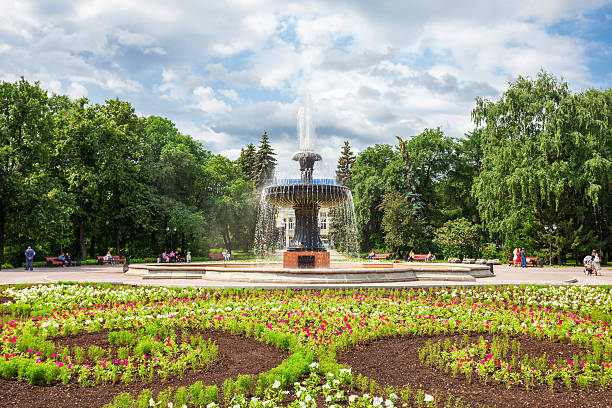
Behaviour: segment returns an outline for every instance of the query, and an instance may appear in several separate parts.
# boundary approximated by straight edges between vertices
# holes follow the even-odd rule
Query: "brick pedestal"
[[[297,269],[299,267],[299,263],[300,257],[314,257],[314,268],[330,268],[330,252],[294,252],[286,251],[283,255],[283,268],[293,269]],[[307,261],[310,259],[307,258],[303,261]]]

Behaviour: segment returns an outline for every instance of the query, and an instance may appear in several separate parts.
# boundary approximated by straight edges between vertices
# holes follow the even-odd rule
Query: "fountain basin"
[[[472,282],[479,278],[495,276],[487,265],[434,263],[430,264],[400,263],[355,263],[333,262],[328,268],[306,269],[284,269],[282,262],[263,262],[241,263],[228,262],[223,263],[143,264],[131,264],[126,275],[140,276],[144,279],[201,279],[213,282],[237,282],[260,283],[289,284],[347,284],[424,281],[447,281]]]
[[[282,185],[275,185],[264,188],[263,196],[266,201],[280,207],[291,207],[309,205],[315,205],[329,208],[337,206],[343,203],[349,199],[350,190],[346,186],[334,185],[308,184],[286,184]]]

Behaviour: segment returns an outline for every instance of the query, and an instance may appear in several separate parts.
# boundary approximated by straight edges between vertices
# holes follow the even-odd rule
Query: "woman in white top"
[[[600,268],[601,270],[600,262],[600,258],[598,254],[595,250],[593,250],[592,257],[592,262],[593,270],[595,275],[601,275]]]

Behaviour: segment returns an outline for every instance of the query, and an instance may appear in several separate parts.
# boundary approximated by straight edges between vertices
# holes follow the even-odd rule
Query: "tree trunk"
[[[84,221],[81,219],[79,222],[79,240],[81,256],[81,260],[86,260],[87,258],[87,252],[85,236],[85,232]]]
[[[182,253],[186,253],[185,240],[185,233],[183,232],[181,232],[181,249]]]
[[[121,254],[120,253],[120,234],[119,229],[116,225],[114,228],[114,232],[115,250],[117,255]]]
[[[96,240],[94,235],[91,237],[89,253],[94,257],[96,256],[95,247]]]
[[[152,231],[151,234],[151,243],[153,254],[154,255],[156,255],[158,252],[159,254],[158,241],[158,231]]]

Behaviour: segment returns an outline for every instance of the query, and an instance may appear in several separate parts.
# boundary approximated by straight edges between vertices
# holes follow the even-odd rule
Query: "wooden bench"
[[[414,254],[413,259],[411,260],[416,261],[426,261],[427,259],[427,254]]]
[[[223,254],[221,253],[211,253],[209,254],[209,258],[211,261],[215,261],[224,260]]]
[[[526,265],[536,267],[538,264],[538,258],[536,257],[526,257]],[[521,261],[520,258],[516,260],[510,260],[509,262],[509,266],[514,266],[516,267],[521,265]]]
[[[62,266],[64,265],[63,261],[60,261],[58,257],[46,257],[47,266]]]
[[[389,258],[390,254],[388,253],[381,253],[377,254],[375,253],[373,257],[371,257],[367,256],[366,259],[379,260],[386,260]]]
[[[107,259],[105,259],[105,256],[97,256],[98,262],[98,264],[111,263],[111,261]],[[117,255],[111,257],[114,259],[114,263],[124,263],[125,260],[121,258]]]

